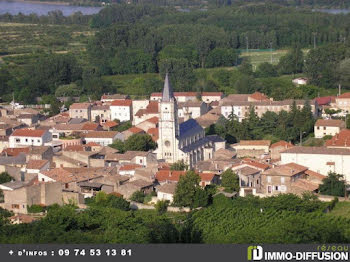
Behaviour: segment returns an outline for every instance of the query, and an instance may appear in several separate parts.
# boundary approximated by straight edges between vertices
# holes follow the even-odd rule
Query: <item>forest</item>
[[[13,92],[17,101],[28,103],[37,103],[36,96],[50,96],[44,100],[54,103],[56,91],[63,85],[68,94],[74,93],[81,96],[82,101],[92,98],[97,100],[101,94],[108,92],[120,92],[143,97],[160,90],[165,70],[169,72],[176,91],[205,91],[220,90],[226,94],[235,93],[250,93],[258,90],[276,99],[314,98],[319,95],[336,94],[336,88],[340,83],[346,88],[349,84],[348,79],[340,79],[341,73],[348,69],[350,15],[334,15],[273,3],[262,5],[258,3],[243,4],[214,8],[203,11],[180,12],[172,7],[139,3],[132,5],[119,4],[108,6],[95,15],[85,16],[79,13],[66,17],[56,11],[51,12],[46,16],[5,14],[0,16],[0,30],[4,32],[0,38],[0,88],[3,100],[10,101]],[[270,50],[272,60],[272,51],[284,49],[287,53],[272,64],[268,60],[264,63],[251,65],[249,53],[258,50]],[[290,80],[297,75],[310,77],[310,84],[304,88],[293,87]],[[30,28],[25,26],[34,23]],[[75,87],[71,91],[68,86]],[[59,74],[52,73],[57,70]]]

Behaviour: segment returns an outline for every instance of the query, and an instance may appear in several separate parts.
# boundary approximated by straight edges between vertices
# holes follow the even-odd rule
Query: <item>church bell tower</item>
[[[157,142],[158,143],[157,156],[158,159],[165,159],[166,162],[173,163],[177,161],[178,155],[178,143],[177,138],[179,135],[178,112],[177,111],[177,103],[170,83],[168,74],[166,74],[162,96],[160,103],[159,133],[159,138]]]

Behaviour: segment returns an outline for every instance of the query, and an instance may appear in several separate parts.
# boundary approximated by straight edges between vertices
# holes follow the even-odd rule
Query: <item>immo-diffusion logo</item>
[[[261,260],[263,257],[263,248],[260,246],[249,246],[247,250],[247,256],[248,260]]]
[[[332,250],[302,251],[264,251],[262,246],[256,245],[258,246],[249,246],[247,249],[247,257],[248,261],[258,261],[262,260],[267,261],[349,261],[349,253],[343,249],[340,250],[336,248],[330,249]]]

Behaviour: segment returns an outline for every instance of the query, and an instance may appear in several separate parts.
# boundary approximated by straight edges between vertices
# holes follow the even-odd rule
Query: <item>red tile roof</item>
[[[128,131],[129,131],[135,134],[141,133],[145,133],[143,132],[145,131],[137,127],[132,127],[127,130]]]
[[[153,141],[157,141],[159,137],[159,132],[158,128],[149,128],[147,131],[148,134],[151,135]]]
[[[270,146],[271,150],[272,149],[276,147],[280,147],[289,148],[294,147],[294,145],[292,143],[284,141],[285,140],[281,140],[281,141],[275,143]]]
[[[29,153],[29,149],[31,148],[27,147],[25,148],[7,148],[3,149],[2,154],[4,154],[8,156],[17,156],[21,153],[25,153],[25,154]]]
[[[47,131],[48,130],[44,130],[36,129],[38,130],[26,129],[18,129],[14,131],[11,136],[29,137],[42,137]]]
[[[145,109],[141,109],[136,112],[135,116],[140,116],[140,117],[144,115],[145,114],[155,114],[159,113],[159,105],[158,101],[150,101],[146,108]]]
[[[143,166],[136,164],[127,164],[129,165],[125,165],[121,167],[120,167],[119,171],[128,171],[138,169],[136,168],[140,168]]]
[[[108,121],[106,122],[102,125],[110,128],[114,127],[118,125],[119,124],[114,121]]]
[[[99,124],[90,122],[85,123],[82,127],[82,130],[97,130],[99,126]]]
[[[330,104],[335,97],[333,96],[327,96],[325,97],[319,97],[315,98],[315,99],[319,106],[320,104],[321,106]]]
[[[70,109],[87,109],[91,106],[90,103],[73,103],[70,107]]]
[[[219,97],[223,96],[223,93],[222,92],[202,92],[202,94],[200,95],[205,96],[221,96]]]
[[[92,132],[88,132],[85,136],[85,138],[114,138],[117,134],[119,132],[113,131],[90,131]]]
[[[155,176],[159,183],[160,182],[164,182],[169,181],[178,182],[181,176],[186,174],[186,171],[175,171],[165,170],[161,170],[157,172]]]
[[[114,100],[111,104],[111,106],[128,106],[128,107],[132,106],[132,100],[128,99],[124,100]]]
[[[29,161],[26,166],[27,169],[40,169],[45,166],[48,162],[48,160],[29,160]]]
[[[244,145],[251,146],[249,145],[260,146],[270,146],[271,142],[270,140],[241,140],[239,143],[239,145],[246,146]]]
[[[214,173],[200,173],[201,181],[205,181],[209,182],[212,181],[215,175]]]
[[[339,134],[337,134],[333,137],[325,142],[325,145],[328,147],[350,147],[350,129],[343,129],[345,130],[341,130]]]
[[[254,160],[249,158],[244,158],[246,159],[243,159],[242,163],[255,167],[261,169],[265,170],[271,167],[270,166],[270,165],[258,162]]]
[[[318,119],[316,123],[315,122],[315,126],[321,126],[338,127],[345,127],[345,122],[343,120],[331,119]]]
[[[101,145],[95,142],[90,142],[85,145],[87,146],[91,146],[89,147],[93,146],[96,146],[101,147]]]
[[[69,145],[63,148],[65,149],[62,150],[67,151],[76,151],[74,152],[80,151],[84,151],[84,146],[80,145]]]
[[[248,97],[255,99],[254,100],[262,101],[266,100],[268,101],[270,100],[265,94],[258,92],[256,92],[252,94]]]
[[[345,93],[337,97],[337,98],[341,98],[344,99],[342,98],[349,99],[350,97],[350,92],[346,92],[348,93]]]
[[[327,177],[323,175],[313,171],[309,170],[308,170],[304,172],[306,173],[304,174],[306,174],[311,177],[316,178],[320,180],[322,180],[326,178]]]
[[[150,122],[154,124],[160,123],[159,122],[159,118],[157,117],[154,117],[150,118],[145,121]]]

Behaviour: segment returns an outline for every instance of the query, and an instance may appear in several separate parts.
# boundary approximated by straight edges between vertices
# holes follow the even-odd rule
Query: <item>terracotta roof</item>
[[[219,97],[223,96],[223,93],[221,92],[202,92],[201,95],[204,96],[221,96]]]
[[[113,138],[113,140],[115,136],[116,136],[118,132],[116,131],[90,131],[92,132],[88,132],[85,136],[85,138]]]
[[[160,182],[164,182],[169,181],[178,182],[181,176],[186,174],[186,171],[175,171],[165,170],[161,170],[157,172],[155,176],[159,183]]]
[[[178,108],[180,109],[186,107],[199,107],[205,102],[201,101],[196,101],[191,100],[183,102],[178,102]]]
[[[249,97],[255,100],[262,101],[266,100],[270,100],[265,94],[258,92],[254,92],[256,93],[251,94]]]
[[[337,99],[339,98],[344,99],[342,98],[349,99],[350,97],[350,92],[346,92],[348,93],[345,93],[337,97],[335,98]]]
[[[318,104],[319,105],[321,106],[330,104],[335,98],[334,96],[328,96],[324,97],[319,97],[315,98],[315,99]]]
[[[126,100],[116,100],[111,103],[111,106],[128,106],[128,107],[132,106],[132,100],[128,99],[124,99]]]
[[[66,168],[56,168],[46,171],[41,172],[42,174],[51,178],[58,182],[65,183],[75,182],[86,181],[90,179],[100,177],[105,174],[107,175],[108,173],[108,168],[89,168],[85,167],[73,168],[68,168],[64,167]]]
[[[314,191],[318,189],[319,187],[319,185],[310,181],[309,181],[305,179],[298,179],[290,185],[293,187],[296,187],[302,190],[309,191]]]
[[[48,132],[47,130],[43,130],[37,129],[38,130],[26,129],[16,129],[12,134],[11,136],[29,137],[41,137],[47,132]]]
[[[344,129],[339,132],[339,134],[337,134],[333,137],[325,142],[325,145],[328,147],[350,147],[350,129]]]
[[[350,155],[350,149],[341,148],[337,148],[317,147],[307,147],[297,146],[299,147],[294,147],[286,150],[283,152],[280,153],[282,154],[286,154],[290,153],[297,154],[295,153],[304,154],[313,154],[340,155]]]
[[[99,126],[99,124],[90,122],[87,122],[83,124],[82,129],[83,130],[97,130]]]
[[[214,173],[200,173],[201,181],[208,181],[206,182],[210,181],[208,182],[212,181],[215,175]]]
[[[31,223],[36,220],[38,219],[34,217],[29,215],[23,214],[17,214],[13,216],[12,216],[9,218],[12,223],[15,223],[17,221],[20,223]]]
[[[128,131],[129,131],[135,134],[142,133],[145,131],[137,127],[132,127],[127,130]]]
[[[136,112],[135,116],[139,116],[140,117],[146,114],[155,114],[159,113],[159,102],[157,101],[150,101],[148,105],[147,105],[145,109],[141,109]]]
[[[270,146],[271,142],[270,140],[240,140],[239,145],[245,146],[245,145],[249,146],[253,145],[258,146]]]
[[[307,170],[306,172],[305,170],[305,174],[306,174],[311,177],[316,178],[320,180],[322,180],[326,178],[327,177],[319,173],[309,170]]]
[[[76,177],[70,172],[62,168],[56,168],[51,170],[40,172],[44,175],[58,182],[67,183],[73,182],[76,181]]]
[[[150,118],[144,121],[150,122],[154,124],[158,124],[159,122],[159,118],[157,117],[154,117]]]
[[[151,135],[153,141],[157,141],[159,137],[159,132],[158,128],[150,128],[147,130],[147,134]]]
[[[49,161],[47,160],[29,160],[29,161],[26,166],[27,169],[40,169],[46,165]]]
[[[269,175],[284,176],[288,176],[290,177],[304,172],[309,168],[293,163],[289,163],[284,165],[274,167],[274,168],[264,171],[264,173],[262,174]]]
[[[285,140],[281,140],[281,141],[275,143],[270,146],[271,149],[276,147],[280,147],[289,148],[294,147],[294,145],[292,143],[284,141]]]
[[[108,121],[106,122],[102,125],[110,128],[114,127],[118,125],[119,124],[114,121]]]
[[[17,156],[21,153],[23,153],[28,154],[30,149],[31,148],[28,147],[24,148],[7,148],[3,149],[2,154],[4,154],[8,156]]]
[[[242,163],[245,164],[261,169],[265,170],[271,167],[270,166],[270,165],[262,163],[259,162],[249,158],[246,158],[242,160]]]
[[[242,175],[247,176],[256,174],[262,172],[258,169],[247,166],[245,166],[239,169],[235,170],[235,172],[238,171],[240,175]]]
[[[338,127],[344,127],[345,129],[345,122],[343,120],[331,119],[318,119],[315,124],[315,126],[321,126]]]
[[[90,103],[73,103],[70,107],[70,109],[87,109],[91,106]]]
[[[119,171],[127,171],[134,170],[138,168],[140,168],[143,166],[136,164],[128,164],[126,165],[122,165],[124,166],[120,167]]]
[[[96,146],[101,147],[101,145],[95,142],[89,142],[84,146],[88,146],[92,147],[90,146],[95,147]]]

